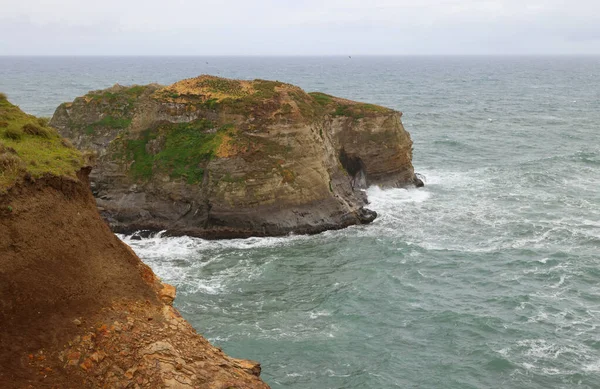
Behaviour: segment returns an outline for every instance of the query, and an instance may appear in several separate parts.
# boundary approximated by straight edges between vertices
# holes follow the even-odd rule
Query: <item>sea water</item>
[[[119,84],[156,82],[166,84],[202,74],[248,79],[261,78],[290,82],[306,89],[387,106],[404,112],[403,120],[414,141],[414,169],[426,177],[425,189],[367,189],[371,208],[381,215],[373,224],[308,236],[211,241],[186,237],[171,238],[159,235],[138,241],[122,237],[163,280],[179,288],[175,305],[199,332],[230,355],[262,362],[262,378],[274,388],[600,388],[600,57],[358,57],[313,58],[155,57],[20,58],[0,57],[0,90],[28,113],[49,117],[57,105],[92,90]]]

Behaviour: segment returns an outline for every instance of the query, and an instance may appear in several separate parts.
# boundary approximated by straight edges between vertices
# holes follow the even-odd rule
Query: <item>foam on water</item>
[[[47,116],[62,102],[115,83],[169,83],[205,72],[240,78],[277,79],[335,95],[384,105],[404,111],[403,121],[414,139],[414,169],[426,177],[425,189],[368,189],[370,207],[380,214],[375,223],[316,235],[217,241],[159,236],[138,240],[122,237],[161,277],[179,288],[176,306],[198,330],[232,356],[261,361],[264,379],[275,389],[424,387],[429,388],[597,388],[600,381],[600,269],[598,265],[600,244],[600,139],[599,58],[353,58],[210,58],[173,58],[13,59],[0,57],[0,89],[30,113]]]
[[[431,195],[431,193],[425,189],[418,189],[414,188],[408,189],[388,189],[384,190],[376,186],[372,186],[367,191],[369,202],[369,208],[378,211],[384,212],[389,211],[403,203],[421,203],[427,200]]]

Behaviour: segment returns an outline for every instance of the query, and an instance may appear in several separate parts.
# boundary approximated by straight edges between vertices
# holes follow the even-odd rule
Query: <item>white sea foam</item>
[[[556,359],[564,352],[571,351],[575,351],[570,347],[562,346],[549,342],[544,339],[532,339],[528,340],[518,341],[516,345],[523,347],[525,351],[524,355],[536,358],[537,359]]]
[[[123,241],[129,245],[141,256],[145,258],[184,257],[205,251],[229,249],[238,250],[249,250],[290,245],[296,242],[310,239],[310,236],[302,235],[292,235],[284,237],[252,237],[245,239],[208,240],[200,238],[195,238],[186,236],[176,237],[166,237],[160,233],[147,238],[139,239],[131,239],[131,236],[118,235]]]
[[[377,211],[379,210],[383,212],[391,210],[389,208],[405,203],[421,203],[430,198],[431,193],[425,189],[420,188],[402,189],[382,189],[378,186],[374,186],[369,188],[367,192],[370,203],[369,208]]]
[[[327,316],[331,316],[331,313],[328,311],[310,311],[309,314],[310,319],[316,319],[320,317]]]
[[[600,372],[600,359],[597,360],[591,363],[589,363],[583,366],[583,371],[588,372]]]
[[[326,369],[325,371],[328,376],[333,377],[350,377],[350,374],[345,374],[337,373],[331,369]]]

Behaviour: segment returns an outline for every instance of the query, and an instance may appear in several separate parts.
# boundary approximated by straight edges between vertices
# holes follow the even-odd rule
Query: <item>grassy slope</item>
[[[37,178],[47,175],[75,177],[76,173],[83,165],[83,159],[81,153],[64,141],[53,128],[49,127],[46,120],[26,114],[8,101],[5,95],[0,93],[0,192],[4,192],[15,184],[26,175]]]

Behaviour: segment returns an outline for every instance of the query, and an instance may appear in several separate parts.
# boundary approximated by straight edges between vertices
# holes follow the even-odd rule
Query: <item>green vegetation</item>
[[[344,116],[353,118],[356,120],[361,119],[367,116],[372,116],[379,113],[389,113],[393,111],[391,109],[376,105],[371,104],[359,103],[352,104],[339,104],[331,115],[336,116]]]
[[[353,107],[349,105],[339,105],[333,113],[334,118],[336,116],[342,116],[351,117],[355,119],[356,120],[363,118],[364,118],[365,114],[357,110]]]
[[[350,117],[356,120],[364,118],[364,117],[379,113],[387,113],[393,111],[389,109],[378,105],[362,103],[348,103],[344,104],[336,100],[334,96],[333,96],[318,92],[312,92],[308,94],[321,106],[328,109],[333,116],[343,116]]]
[[[214,99],[209,99],[203,103],[209,109],[216,109],[218,106],[218,99],[216,99],[212,98]]]
[[[27,174],[33,178],[37,178],[47,175],[75,177],[76,172],[84,165],[81,155],[78,151],[64,143],[62,139],[55,130],[47,126],[45,121],[24,113],[19,108],[8,101],[5,95],[0,94],[0,147],[0,192],[5,191],[14,185]]]
[[[98,128],[119,129],[124,129],[128,127],[131,123],[131,118],[116,117],[109,115],[104,117],[100,120],[87,126],[84,130],[86,134],[91,135],[95,133]]]
[[[129,101],[133,102],[142,95],[147,88],[147,86],[136,85],[129,87],[121,87],[117,86],[109,89],[110,90],[104,90],[91,92],[87,95],[94,100],[108,100],[109,102],[113,102],[120,99],[125,99]]]
[[[333,102],[332,97],[333,99],[333,96],[318,92],[312,92],[308,94],[313,97],[320,105],[325,105],[329,104]]]
[[[130,168],[131,173],[133,177],[139,180],[147,180],[151,178],[153,166],[153,156],[147,153],[146,149],[146,145],[150,139],[150,131],[149,130],[142,132],[142,137],[139,139],[130,139],[125,141],[126,159],[133,162]]]
[[[228,93],[228,97],[221,99],[219,105],[233,112],[244,115],[247,115],[251,113],[265,110],[264,105],[278,94],[274,88],[284,85],[283,83],[275,81],[255,80],[252,83],[252,88],[254,89],[254,93],[237,94]],[[262,118],[269,115],[256,115]]]
[[[199,81],[197,85],[202,88],[205,88],[209,91],[215,93],[224,94],[232,96],[243,96],[244,92],[241,83],[237,80],[228,79],[220,78],[211,78],[203,78]]]
[[[13,140],[17,141],[20,140],[23,136],[23,132],[22,128],[12,127],[8,127],[4,132],[4,138]]]
[[[308,119],[313,119],[320,115],[324,111],[322,106],[314,104],[314,99],[300,90],[289,91],[288,94],[294,101],[298,107],[302,116]]]
[[[85,96],[90,99],[90,103],[97,104],[108,104],[115,113],[128,114],[133,110],[135,103],[146,90],[148,86],[133,85],[135,86],[128,87],[116,86],[107,90],[95,91],[89,93]]]
[[[372,104],[362,103],[361,104],[357,104],[357,108],[358,107],[363,110],[380,113],[386,113],[391,111],[391,109],[381,106]]]
[[[23,125],[22,129],[25,134],[46,138],[50,138],[51,136],[51,131],[48,130],[47,127],[45,128],[37,124],[33,123],[27,123]]]
[[[272,81],[264,80],[256,79],[258,80],[254,80],[252,85],[256,92],[252,95],[256,98],[263,99],[269,99],[273,98],[276,94],[275,88],[280,87],[284,85],[284,83],[276,81]]]
[[[155,170],[168,172],[171,178],[184,178],[190,184],[201,182],[203,178],[204,168],[207,162],[214,157],[223,137],[231,126],[225,126],[214,132],[207,131],[214,128],[214,123],[205,119],[201,119],[190,123],[170,124],[156,129],[143,132],[141,138],[124,140],[127,160],[132,161],[131,172],[136,179],[147,180],[151,178]],[[160,140],[163,145],[155,155],[149,152],[148,143],[155,140]]]
[[[38,117],[37,120],[38,124],[42,127],[47,127],[49,126],[50,118],[48,117]]]
[[[292,111],[292,106],[288,103],[286,103],[282,105],[281,110],[281,114],[285,115],[289,115]]]

